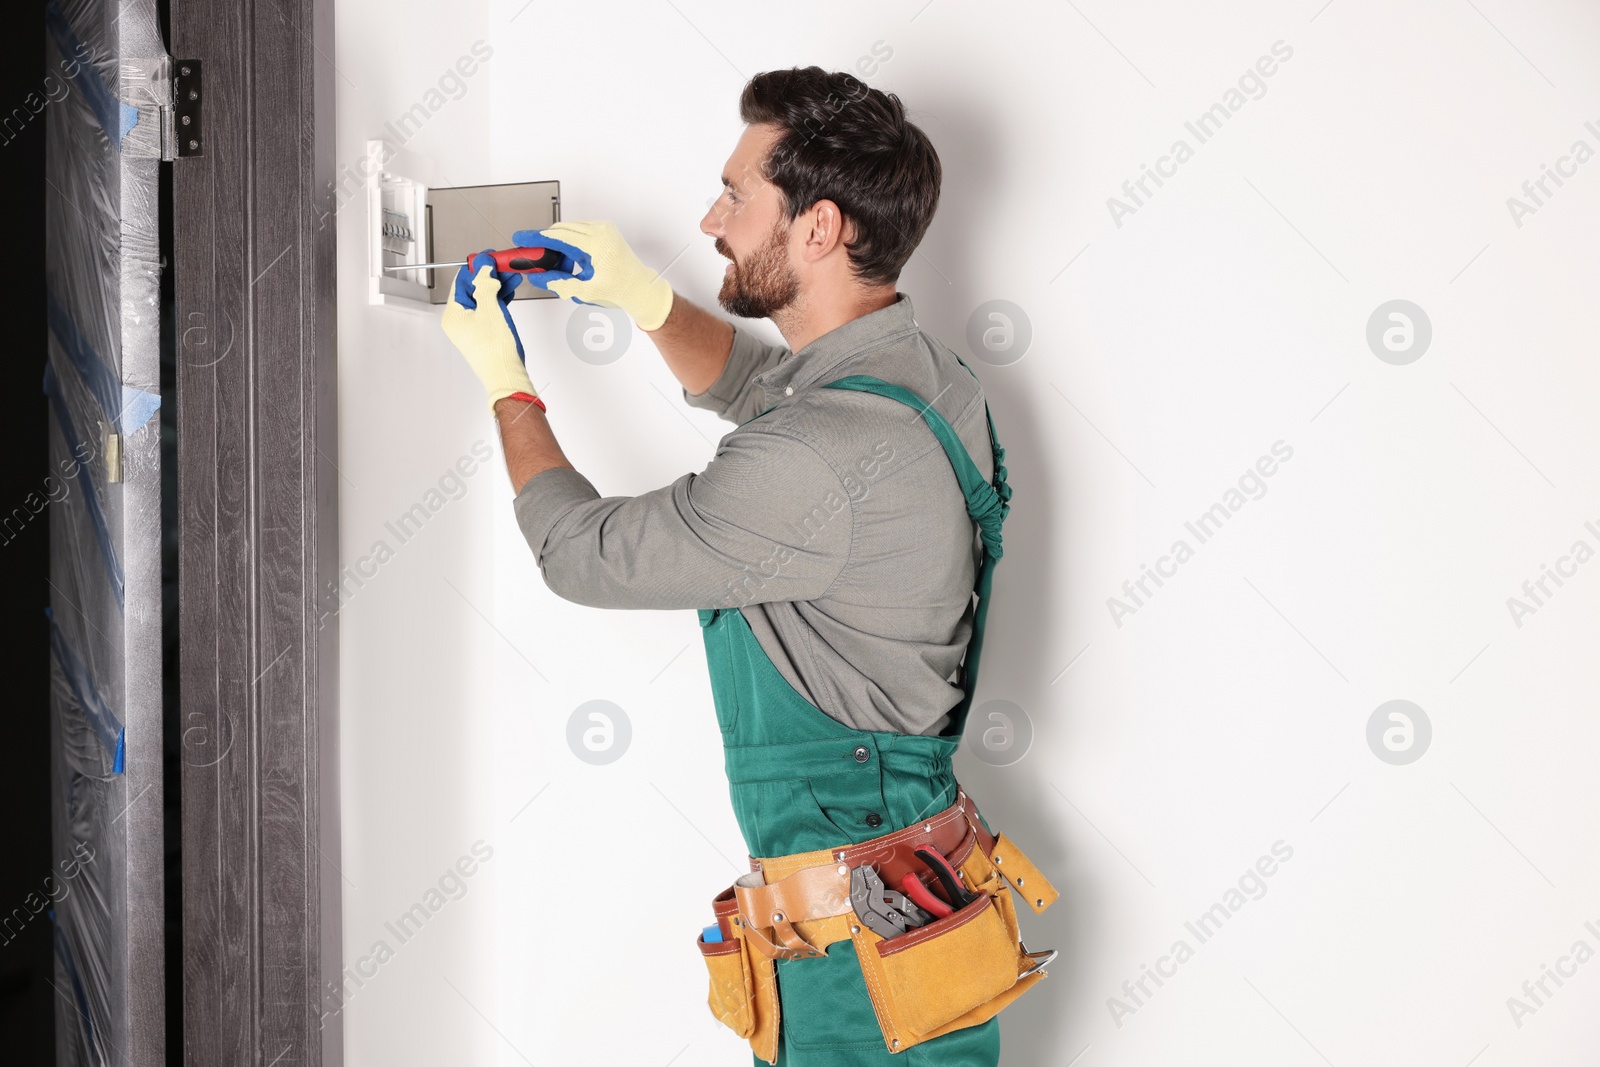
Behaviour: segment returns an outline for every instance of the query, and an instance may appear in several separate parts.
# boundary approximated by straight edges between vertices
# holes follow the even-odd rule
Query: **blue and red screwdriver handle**
[[[501,273],[538,273],[557,269],[564,263],[564,257],[556,250],[537,247],[515,247],[510,249],[494,250],[489,253],[495,264],[496,270]],[[479,253],[473,257],[475,261],[478,257]]]
[[[488,251],[497,272],[503,274],[515,273],[524,274],[558,270],[567,260],[561,253],[553,249],[521,246],[505,249]],[[406,264],[384,267],[384,271],[406,271],[465,266],[470,261],[454,261],[435,263]],[[482,254],[475,252],[471,258],[476,261]]]

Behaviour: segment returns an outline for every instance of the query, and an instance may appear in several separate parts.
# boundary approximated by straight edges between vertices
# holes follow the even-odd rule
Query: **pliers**
[[[929,846],[918,846],[913,851],[934,873],[942,885],[949,903],[935,897],[914,872],[908,872],[901,878],[901,888],[916,904],[937,918],[947,916],[978,899],[978,895],[970,891],[962,884],[958,873],[945,856]]]
[[[854,912],[864,925],[887,940],[931,921],[930,916],[900,893],[886,888],[876,871],[869,863],[851,869],[850,882],[850,897]]]

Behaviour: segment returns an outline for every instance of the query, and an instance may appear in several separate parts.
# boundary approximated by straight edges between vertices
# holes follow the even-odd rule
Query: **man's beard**
[[[748,255],[742,264],[734,261],[733,269],[725,275],[718,297],[720,305],[732,315],[747,318],[769,317],[793,303],[800,285],[797,277],[787,260],[788,228],[780,223],[775,226],[766,243]],[[732,260],[729,247],[718,237],[715,245],[718,251]]]

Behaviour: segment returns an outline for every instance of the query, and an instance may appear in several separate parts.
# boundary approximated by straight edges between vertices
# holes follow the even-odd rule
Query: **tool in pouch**
[[[850,896],[854,914],[868,927],[886,939],[892,938],[927,923],[932,916],[901,893],[886,889],[872,865],[864,864],[851,870]]]
[[[1030,951],[1022,941],[1008,884],[1037,914],[1060,895],[1021,851],[1003,835],[992,836],[976,817],[976,808],[962,790],[956,805],[924,822],[866,842],[813,853],[751,862],[758,868],[718,895],[713,904],[727,942],[699,942],[712,978],[708,1001],[715,1015],[758,1050],[776,1048],[779,1007],[774,978],[775,960],[804,960],[825,955],[830,943],[851,939],[888,1050],[894,1054],[948,1032],[985,1022],[1045,975],[1056,951]],[[923,880],[923,870],[932,874],[932,886]]]
[[[935,919],[945,917],[975,900],[977,896],[962,885],[959,875],[944,856],[930,847],[920,846],[912,850],[933,872],[943,887],[946,899],[941,899],[932,893],[915,871],[905,871],[900,881],[903,894],[886,889],[877,871],[869,863],[858,866],[851,871],[851,903],[857,917],[871,929],[888,940]]]

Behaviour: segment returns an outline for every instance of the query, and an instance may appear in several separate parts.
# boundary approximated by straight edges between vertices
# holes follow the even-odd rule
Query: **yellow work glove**
[[[479,253],[458,271],[453,292],[444,309],[442,323],[444,331],[486,387],[491,413],[498,400],[519,392],[533,398],[537,395],[526,371],[523,348],[509,314],[508,303],[523,275],[513,272],[501,278],[486,253]],[[473,262],[479,263],[474,274]]]
[[[517,230],[512,237],[517,247],[541,247],[557,251],[568,260],[558,270],[527,274],[529,283],[580,303],[619,308],[628,313],[642,330],[657,330],[666,320],[674,299],[670,284],[640,261],[610,221],[577,221],[556,223],[542,230]]]

